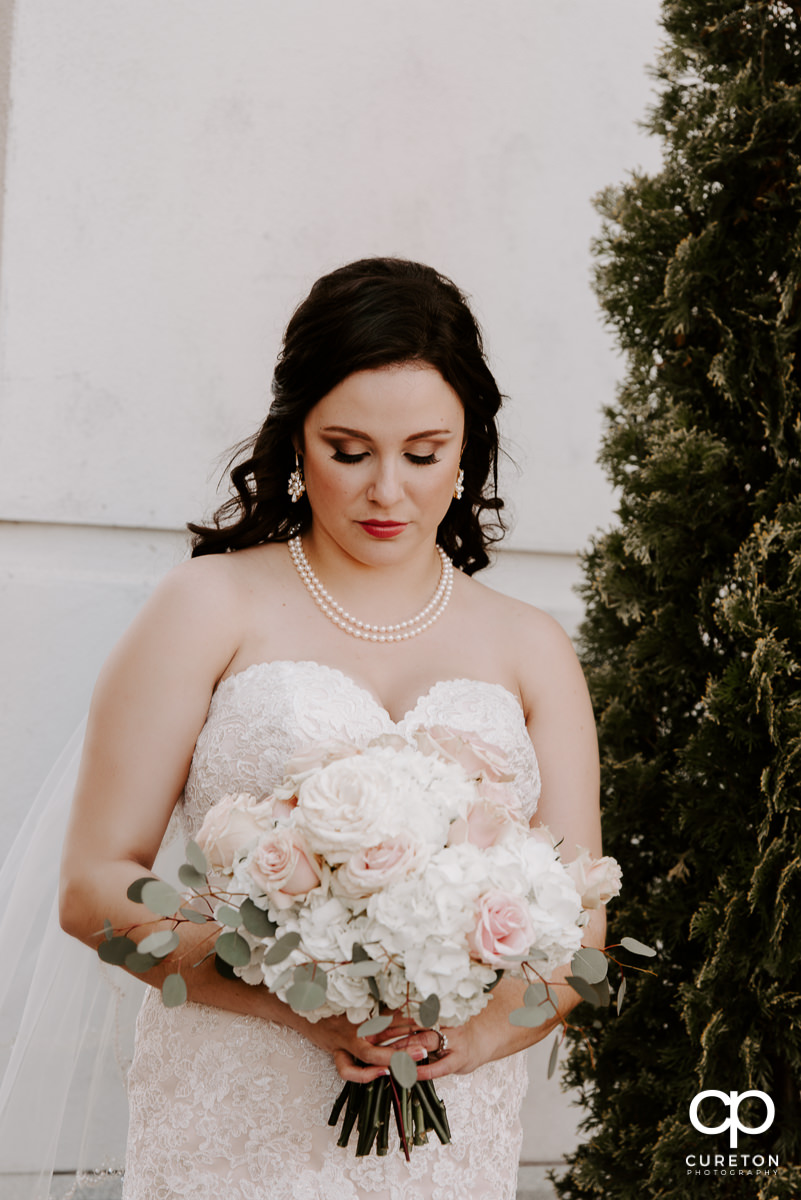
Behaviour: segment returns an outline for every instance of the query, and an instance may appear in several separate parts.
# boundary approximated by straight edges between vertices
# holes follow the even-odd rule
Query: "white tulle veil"
[[[48,776],[0,870],[0,1157],[3,1171],[21,1176],[14,1194],[25,1200],[47,1200],[53,1171],[76,1173],[83,1184],[123,1168],[127,1108],[123,1084],[132,1045],[133,1022],[145,985],[120,970],[103,966],[95,953],[63,932],[58,921],[58,877],[60,856],[83,740],[82,722]]]

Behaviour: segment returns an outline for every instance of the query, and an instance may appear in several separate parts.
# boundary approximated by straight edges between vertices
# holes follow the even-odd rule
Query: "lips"
[[[406,527],[406,523],[390,521],[381,521],[370,520],[357,522],[372,537],[387,539],[399,535]]]

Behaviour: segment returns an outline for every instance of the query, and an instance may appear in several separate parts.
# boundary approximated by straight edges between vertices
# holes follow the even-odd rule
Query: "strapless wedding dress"
[[[124,1189],[125,1200],[356,1200],[367,1196],[392,1200],[514,1200],[521,1138],[520,1109],[528,1081],[524,1053],[486,1064],[468,1076],[450,1076],[436,1083],[448,1112],[453,1144],[444,1148],[434,1139],[413,1151],[410,1164],[394,1146],[386,1157],[355,1158],[353,1147],[340,1148],[326,1118],[342,1085],[329,1055],[297,1033],[278,1024],[193,1003],[166,1010],[157,991],[149,989],[138,1018],[135,1054],[129,1077],[130,1127]],[[207,809],[225,793],[245,791],[263,799],[281,777],[283,764],[302,745],[335,737],[362,743],[386,731],[408,736],[416,728],[440,724],[475,733],[508,752],[530,818],[539,796],[539,772],[518,699],[500,685],[463,678],[437,682],[397,724],[373,695],[341,671],[311,662],[277,661],[254,665],[218,685],[196,747],[180,812],[184,837],[196,835]]]

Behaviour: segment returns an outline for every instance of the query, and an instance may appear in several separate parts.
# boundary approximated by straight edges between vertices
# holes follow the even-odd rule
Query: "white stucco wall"
[[[37,784],[85,708],[98,665],[155,582],[183,554],[182,524],[210,510],[222,452],[261,423],[282,327],[316,276],[351,258],[386,252],[431,262],[472,294],[500,386],[510,398],[503,429],[518,468],[503,472],[516,524],[489,582],[551,610],[571,627],[578,617],[576,552],[612,511],[609,490],[596,465],[601,405],[612,399],[618,364],[591,295],[589,242],[599,225],[590,197],[631,169],[656,165],[657,151],[635,127],[650,97],[645,69],[659,40],[657,0],[506,0],[501,6],[474,0],[305,0],[290,5],[249,0],[17,0],[14,15],[0,289],[0,619],[5,667],[0,685],[0,752],[3,768],[0,838],[6,846]],[[543,1065],[527,1123],[526,1157],[557,1157],[572,1134],[546,1123],[558,1092],[542,1090]]]

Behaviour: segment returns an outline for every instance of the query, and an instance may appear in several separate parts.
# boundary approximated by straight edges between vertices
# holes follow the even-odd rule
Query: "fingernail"
[[[416,1048],[409,1051],[410,1056],[416,1061],[419,1062],[427,1056],[427,1052],[421,1048]]]

